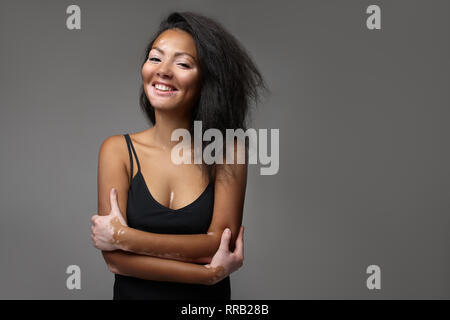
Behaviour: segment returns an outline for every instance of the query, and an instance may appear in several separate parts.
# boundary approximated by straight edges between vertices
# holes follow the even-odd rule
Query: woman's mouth
[[[167,86],[158,83],[152,84],[152,92],[158,96],[165,97],[172,96],[176,94],[178,90],[172,87]]]

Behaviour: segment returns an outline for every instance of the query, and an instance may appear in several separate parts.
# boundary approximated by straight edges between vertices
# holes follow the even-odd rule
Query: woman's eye
[[[160,59],[155,57],[152,57],[148,59],[149,61],[156,62],[160,62]],[[178,65],[182,66],[184,68],[190,68],[190,65],[183,63],[179,63]]]

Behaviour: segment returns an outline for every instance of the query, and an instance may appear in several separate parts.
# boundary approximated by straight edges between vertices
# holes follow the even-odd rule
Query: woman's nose
[[[156,72],[158,76],[163,77],[172,77],[172,71],[171,71],[169,66],[168,65],[163,63],[164,64],[160,64],[158,69],[157,72]]]

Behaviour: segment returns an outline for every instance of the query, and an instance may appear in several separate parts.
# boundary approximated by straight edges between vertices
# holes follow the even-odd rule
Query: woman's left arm
[[[247,175],[247,164],[223,164],[217,165],[216,174],[213,217],[207,234],[193,234],[189,235],[171,234],[162,234],[146,232],[116,223],[109,223],[115,221],[105,216],[94,216],[92,220],[94,224],[92,230],[98,244],[97,248],[103,250],[114,250],[118,249],[130,252],[157,257],[196,263],[210,263],[212,258],[219,247],[223,231],[228,227],[231,231],[230,251],[234,251],[236,241],[242,221]]]

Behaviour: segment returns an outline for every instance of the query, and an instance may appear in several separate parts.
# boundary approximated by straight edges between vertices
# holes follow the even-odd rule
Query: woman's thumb
[[[231,232],[229,228],[226,228],[222,234],[221,241],[219,249],[229,251],[229,244],[231,237]]]
[[[110,199],[111,211],[115,213],[121,212],[117,202],[117,192],[113,187],[110,192]]]

